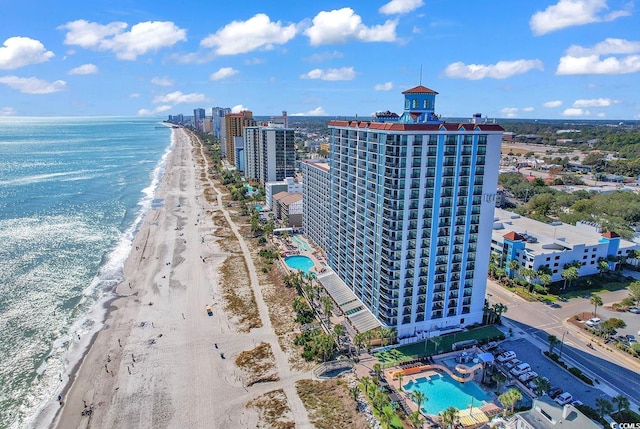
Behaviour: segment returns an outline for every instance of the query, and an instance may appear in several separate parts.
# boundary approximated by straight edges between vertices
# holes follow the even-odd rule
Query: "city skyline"
[[[640,103],[633,97],[639,90],[640,48],[638,12],[633,2],[621,0],[550,0],[517,4],[503,0],[459,4],[440,0],[383,0],[369,3],[328,1],[321,4],[299,2],[226,4],[219,9],[201,1],[179,8],[168,2],[137,1],[134,7],[103,1],[90,3],[72,1],[64,8],[50,8],[38,1],[3,10],[0,38],[0,116],[164,116],[217,106],[251,110],[256,116],[271,115],[287,110],[290,116],[353,116],[394,109],[397,94],[420,83],[441,93],[438,113],[446,117],[469,117],[475,111],[492,118],[640,120]]]

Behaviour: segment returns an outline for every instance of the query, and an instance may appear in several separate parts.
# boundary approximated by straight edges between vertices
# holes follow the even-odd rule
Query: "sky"
[[[640,120],[640,11],[633,0],[393,0],[253,1],[234,2],[143,0],[66,0],[62,2],[0,0],[0,116],[159,116],[182,113],[190,116],[195,108],[229,107],[236,111],[248,109],[258,116],[277,115],[285,109],[289,115],[324,116],[366,116],[378,111],[402,111],[402,91],[420,84],[438,92],[435,112],[445,117],[470,117],[474,112],[490,118]]]

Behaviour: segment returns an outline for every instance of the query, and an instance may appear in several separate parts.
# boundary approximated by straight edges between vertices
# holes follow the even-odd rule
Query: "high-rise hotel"
[[[401,116],[390,112],[378,113],[369,121],[330,120],[330,166],[303,162],[305,203],[322,204],[312,209],[305,207],[305,231],[308,237],[323,247],[329,266],[382,325],[395,328],[400,342],[413,341],[481,321],[485,295],[502,131],[500,125],[483,123],[478,115],[471,121],[464,123],[443,122],[435,113],[436,92],[421,85],[404,92],[404,111]]]

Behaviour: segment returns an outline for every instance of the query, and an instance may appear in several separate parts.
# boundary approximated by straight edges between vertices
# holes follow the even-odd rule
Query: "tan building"
[[[303,195],[300,193],[291,193],[283,191],[273,195],[273,211],[276,219],[287,220],[287,227],[302,227],[303,200]]]
[[[243,137],[243,127],[254,126],[256,124],[251,111],[247,110],[239,113],[229,113],[224,116],[225,124],[225,144],[227,161],[232,165],[235,165],[235,160],[234,137]]]

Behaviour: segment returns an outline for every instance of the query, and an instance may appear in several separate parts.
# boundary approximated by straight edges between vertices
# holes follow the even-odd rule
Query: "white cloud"
[[[14,108],[10,107],[4,107],[0,108],[0,116],[11,116],[17,114],[17,112]]]
[[[57,28],[67,30],[64,43],[68,45],[76,45],[88,49],[95,49],[101,51],[110,51],[116,54],[117,58],[127,60],[134,60],[140,55],[175,45],[178,41],[186,41],[186,30],[179,28],[171,21],[151,21],[141,22],[132,26],[130,31],[125,31],[129,24],[122,22],[114,22],[104,25],[84,20],[75,20],[67,23]]]
[[[623,16],[627,16],[631,14],[630,10],[619,10],[611,12],[605,15],[598,15],[602,11],[606,11],[608,8],[606,0],[559,0],[557,4],[549,6],[543,11],[535,13],[530,20],[530,27],[535,35],[541,35],[568,27],[575,26],[604,21],[611,21]]]
[[[180,91],[175,91],[168,94],[156,96],[152,101],[154,103],[170,103],[174,104],[187,103],[193,103],[200,102],[208,100],[205,95],[201,93],[197,93],[185,94]]]
[[[379,91],[389,91],[393,89],[393,83],[391,82],[387,82],[382,84],[377,84],[374,86],[374,90]]]
[[[559,75],[602,74],[621,74],[634,73],[640,71],[640,41],[631,41],[624,39],[608,38],[589,48],[577,45],[573,45],[567,49],[565,56],[561,57],[556,72]],[[623,55],[618,57],[613,55]],[[603,58],[600,56],[607,56]]]
[[[330,81],[347,80],[354,80],[356,73],[352,67],[344,67],[342,68],[332,68],[324,70],[322,69],[314,69],[305,74],[301,75],[300,78],[305,79],[318,79]]]
[[[303,59],[310,62],[320,62],[333,59],[336,58],[340,58],[345,57],[343,53],[338,51],[335,51],[331,52],[317,53]]]
[[[624,74],[640,72],[640,55],[630,55],[622,58],[610,57],[601,59],[599,55],[592,55],[581,57],[577,57],[569,55],[561,57],[556,72],[557,75],[575,75],[598,74]]]
[[[231,109],[232,113],[240,113],[243,111],[250,110],[241,104],[234,106]]]
[[[73,75],[83,75],[94,74],[98,73],[98,68],[96,65],[92,64],[85,64],[78,67],[69,70],[68,74]]]
[[[253,57],[255,58],[247,59],[243,62],[248,65],[258,65],[263,63],[266,61],[263,59],[257,58]]]
[[[217,71],[211,74],[209,78],[213,81],[225,79],[237,74],[239,71],[231,67],[222,67]]]
[[[510,107],[505,107],[500,110],[501,114],[505,117],[508,118],[512,118],[517,117],[517,114],[519,109],[518,108]]]
[[[554,108],[562,106],[563,102],[560,100],[552,100],[554,101],[550,101],[543,103],[543,107],[548,108]]]
[[[167,77],[153,77],[150,82],[154,85],[166,87],[172,86],[174,83],[172,80]]]
[[[291,116],[328,116],[327,112],[320,106],[316,108],[306,112],[301,112],[292,114]]]
[[[9,75],[11,76],[6,76],[0,77],[0,83],[3,83],[7,85],[11,88],[27,94],[48,94],[58,92],[64,90],[66,86],[66,82],[62,80],[57,80],[53,82],[50,82],[35,78],[36,77],[24,78]]]
[[[234,21],[219,30],[214,34],[209,35],[200,42],[200,46],[208,48],[215,48],[215,53],[219,55],[233,55],[250,52],[259,48],[272,49],[275,44],[284,44],[295,37],[297,30],[296,24],[282,25],[280,21],[272,22],[268,15],[260,13],[255,15],[246,21]]]
[[[45,62],[54,56],[53,52],[47,50],[41,42],[27,37],[12,37],[5,40],[3,45],[0,49],[0,69],[16,69],[27,65]]]
[[[139,93],[131,93],[129,96],[129,98],[138,98],[142,95]]]
[[[590,112],[586,110],[579,108],[568,108],[564,110],[562,114],[565,116],[586,116],[590,115]]]
[[[581,99],[577,100],[573,103],[573,107],[579,108],[586,107],[607,107],[620,102],[617,100],[612,100],[608,98],[599,98],[595,99]]]
[[[521,109],[523,110],[521,111],[526,112],[532,112],[536,109],[533,107],[526,107]]]
[[[391,0],[390,2],[380,7],[379,12],[383,14],[404,14],[412,11],[420,7],[424,4],[423,0]]]
[[[384,24],[368,27],[362,23],[361,17],[355,13],[353,9],[346,7],[341,9],[329,11],[321,11],[312,19],[312,26],[306,29],[304,33],[309,37],[311,45],[316,46],[326,44],[341,44],[353,40],[365,42],[391,42],[396,40],[396,36],[395,32],[398,20],[388,20]]]
[[[624,39],[612,38],[608,38],[603,41],[598,43],[591,48],[587,48],[577,45],[573,45],[568,48],[566,52],[567,55],[576,56],[601,55],[612,54],[631,54],[640,52],[640,41],[631,41]]]
[[[606,117],[606,114],[603,112],[599,112],[601,113],[597,113],[596,116],[600,118],[602,118]]]
[[[475,80],[487,78],[504,79],[518,74],[522,74],[534,69],[543,70],[543,66],[541,61],[537,59],[533,60],[528,60],[523,59],[512,61],[500,61],[495,64],[486,65],[480,64],[471,64],[467,65],[462,62],[456,62],[449,65],[444,71],[446,76],[452,78],[461,78]]]
[[[148,116],[155,115],[160,113],[165,112],[173,108],[173,106],[169,105],[162,105],[152,109],[139,109],[138,114],[140,116]]]

